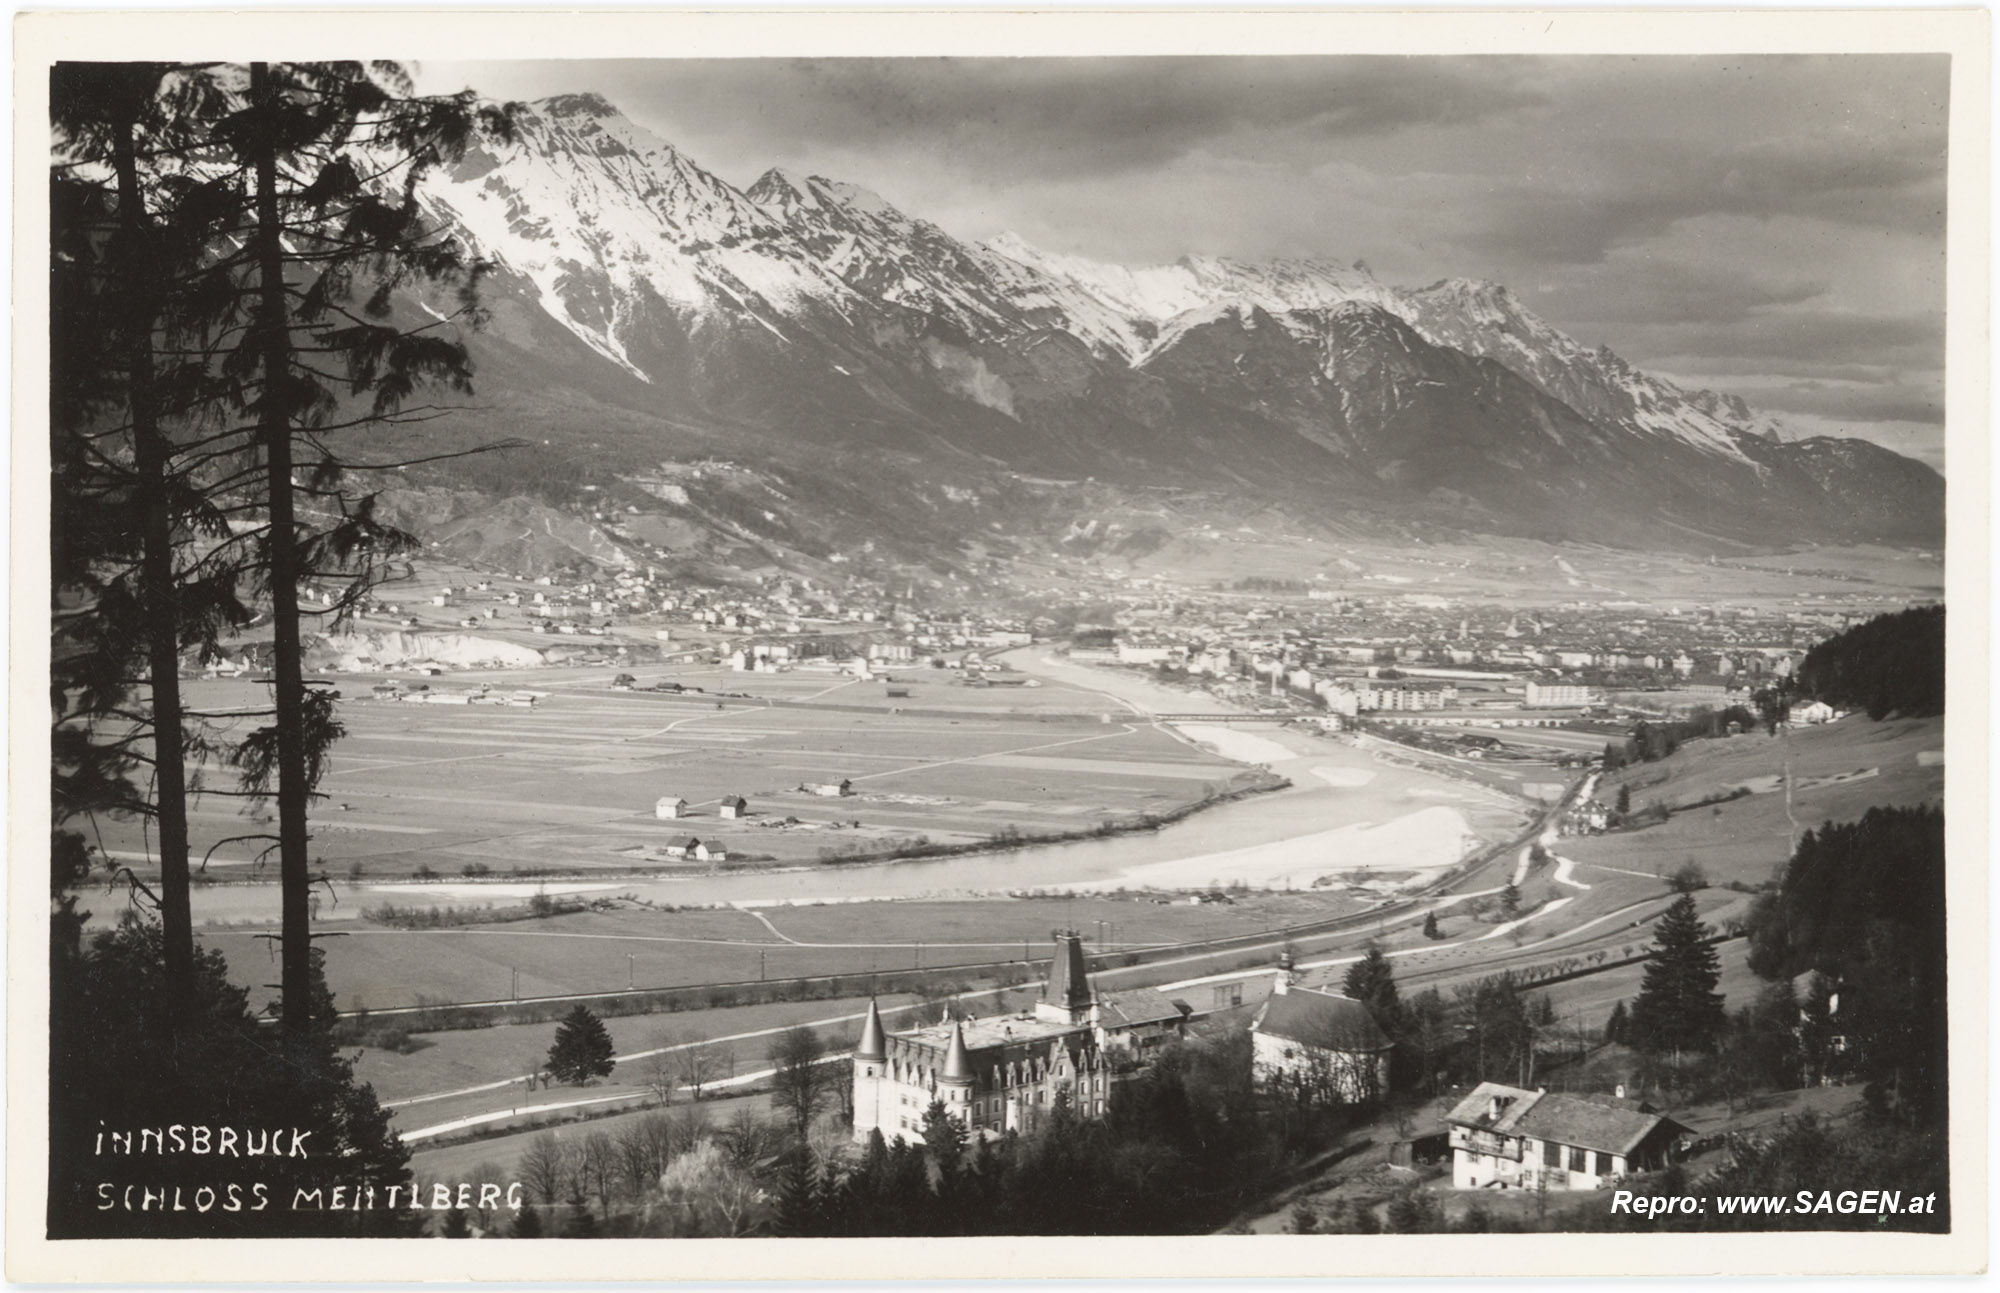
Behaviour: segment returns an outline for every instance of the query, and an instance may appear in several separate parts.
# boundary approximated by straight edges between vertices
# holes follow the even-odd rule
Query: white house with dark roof
[[[656,802],[655,810],[656,820],[673,820],[688,816],[690,807],[688,801],[678,796],[670,795],[659,798]]]
[[[994,1137],[1011,1130],[1030,1131],[1063,1099],[1080,1118],[1104,1117],[1114,1086],[1142,1069],[1156,1048],[1181,1035],[1191,1008],[1148,988],[1098,996],[1089,983],[1079,934],[1058,930],[1050,974],[1042,999],[1029,1011],[981,1019],[947,1018],[936,1025],[889,1034],[873,1001],[852,1056],[854,1138],[862,1143],[877,1129],[889,1141],[919,1139],[928,1107],[937,1100],[976,1137]]]
[[[1384,1098],[1389,1093],[1389,1065],[1393,1042],[1385,1035],[1365,1004],[1339,993],[1298,985],[1288,964],[1280,969],[1272,994],[1251,1019],[1253,1077],[1262,1086],[1287,1090],[1314,1100],[1344,1104],[1365,1103]]]
[[[1475,1087],[1446,1117],[1453,1158],[1453,1184],[1458,1188],[1597,1189],[1631,1173],[1661,1169],[1677,1157],[1690,1129],[1643,1103],[1603,1096],[1551,1093],[1486,1082]]]

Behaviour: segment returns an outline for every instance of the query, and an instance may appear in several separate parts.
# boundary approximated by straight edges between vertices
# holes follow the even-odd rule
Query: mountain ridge
[[[592,93],[526,104],[512,145],[475,152],[423,191],[435,214],[501,270],[494,283],[517,320],[537,312],[644,388],[617,387],[619,407],[742,430],[770,456],[877,454],[882,470],[967,480],[1008,471],[1085,475],[1128,487],[1226,487],[1312,515],[1417,516],[1444,528],[1649,543],[1747,545],[1856,540],[1931,545],[1942,531],[1942,477],[1870,442],[1793,435],[1731,394],[1685,389],[1559,331],[1499,284],[1449,277],[1413,290],[1380,283],[1364,264],[1323,257],[1260,261],[1188,255],[1169,265],[1128,267],[1043,251],[1010,234],[968,243],[858,184],[773,167],[739,191]],[[529,357],[515,343],[475,338],[484,378],[561,368],[560,385],[590,392],[615,384],[566,346],[560,360]]]

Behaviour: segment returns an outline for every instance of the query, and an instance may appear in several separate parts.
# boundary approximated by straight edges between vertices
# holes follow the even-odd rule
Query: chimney
[[[1288,946],[1281,950],[1277,960],[1278,968],[1276,980],[1273,986],[1273,994],[1284,995],[1296,981],[1295,960],[1292,949]]]

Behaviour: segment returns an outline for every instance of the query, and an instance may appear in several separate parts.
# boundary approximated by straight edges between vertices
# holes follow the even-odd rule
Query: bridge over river
[[[1156,713],[1147,715],[1160,722],[1212,724],[1245,723],[1261,723],[1282,724],[1308,716],[1296,713],[1269,713],[1219,712],[1215,713]]]

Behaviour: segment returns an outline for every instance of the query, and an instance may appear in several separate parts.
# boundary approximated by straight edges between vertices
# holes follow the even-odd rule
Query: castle
[[[1055,952],[1043,996],[1030,1011],[983,1019],[948,1018],[937,1024],[892,1034],[885,1031],[878,1008],[872,1000],[853,1059],[854,1139],[864,1141],[878,1129],[887,1141],[919,1139],[926,1110],[935,1099],[974,1136],[993,1137],[1010,1130],[1031,1131],[1062,1098],[1079,1117],[1103,1117],[1115,1083],[1141,1069],[1154,1049],[1181,1035],[1192,1008],[1147,988],[1097,996],[1090,987],[1080,935],[1071,930],[1055,931]]]

